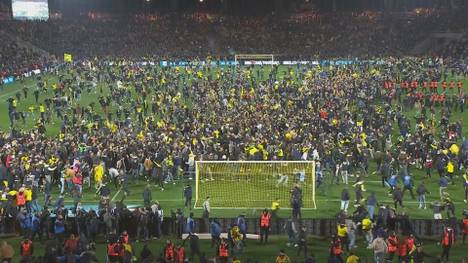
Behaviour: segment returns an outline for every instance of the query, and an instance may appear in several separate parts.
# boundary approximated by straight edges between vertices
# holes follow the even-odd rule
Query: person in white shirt
[[[211,197],[207,196],[203,204],[203,218],[209,219],[210,209],[211,211],[210,204],[210,198]]]
[[[373,249],[374,253],[374,258],[376,263],[384,263],[385,261],[384,256],[387,251],[387,245],[385,241],[382,237],[379,236],[373,240],[371,244],[371,248]]]

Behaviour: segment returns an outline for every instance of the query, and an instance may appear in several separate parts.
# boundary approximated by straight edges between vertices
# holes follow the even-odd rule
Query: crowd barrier
[[[419,219],[410,220],[410,227],[412,228],[412,232],[417,236],[424,237],[440,237],[442,234],[444,226],[449,224],[449,220]],[[306,227],[308,234],[318,236],[330,236],[336,233],[337,220],[332,219],[302,219],[302,224]],[[287,219],[272,220],[270,231],[271,234],[286,234],[285,227]],[[259,219],[246,219],[247,227],[249,233],[260,233]],[[232,223],[235,223],[236,219],[224,218],[218,220],[222,227],[223,231],[226,231]],[[208,232],[209,229],[203,219],[199,219],[197,224],[199,232]],[[455,232],[461,235],[462,231],[462,220],[458,220],[455,227]],[[400,233],[405,232],[401,223],[397,222],[395,232]]]
[[[411,231],[416,237],[435,238],[439,238],[442,234],[444,227],[452,223],[447,220],[419,219],[409,220]],[[328,237],[336,233],[337,220],[332,219],[302,219],[302,225],[306,228],[309,235]],[[1,230],[0,234],[7,235],[15,234],[20,232],[19,224],[12,218],[3,221],[0,225]],[[286,231],[285,226],[288,220],[283,218],[272,219],[270,233],[276,235],[285,235]],[[176,235],[177,231],[177,225],[174,218],[165,218],[162,227],[162,231],[164,235]],[[197,218],[195,221],[195,233],[209,233],[210,229],[210,224],[207,219]],[[247,232],[251,234],[260,234],[259,219],[248,218],[245,219],[247,226]],[[231,225],[236,222],[236,218],[218,218],[217,220],[221,225],[221,232],[227,232]],[[71,233],[75,233],[75,221],[73,217],[67,218],[67,230]],[[454,227],[456,235],[461,236],[462,232],[462,220],[457,220]],[[401,222],[397,222],[395,231],[400,234],[404,233],[409,234]],[[132,231],[129,228],[129,232],[136,232],[136,228]],[[102,225],[101,230],[105,229],[103,222]],[[53,216],[49,220],[54,220]]]

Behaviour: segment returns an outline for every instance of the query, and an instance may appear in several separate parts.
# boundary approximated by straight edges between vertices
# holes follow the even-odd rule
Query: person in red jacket
[[[343,251],[341,242],[340,238],[334,235],[332,236],[332,240],[330,243],[330,252],[331,262],[339,262],[344,263],[342,256]]]
[[[18,210],[25,206],[26,202],[26,197],[25,190],[22,186],[16,194],[16,204],[18,208]]]
[[[442,83],[442,87],[444,91],[447,89],[447,82],[445,81],[443,82]]]
[[[414,247],[415,249],[416,240],[413,234],[410,234],[408,238],[407,239],[407,243],[408,249],[409,251],[413,250]]]
[[[120,261],[120,249],[121,251],[120,244],[117,242],[109,242],[107,246],[107,252],[108,262],[112,263],[116,263]]]
[[[408,256],[411,250],[411,248],[409,248],[407,239],[405,239],[401,238],[399,243],[398,246],[398,250],[399,262],[408,262]]]
[[[268,231],[269,233],[271,215],[269,211],[266,209],[264,209],[260,218],[260,241],[262,244],[263,240],[266,244],[268,240]]]
[[[388,261],[392,262],[396,252],[397,252],[398,248],[398,245],[399,241],[397,236],[396,236],[394,231],[392,231],[387,239],[387,245],[388,249],[387,250],[388,254],[387,257],[387,261]]]
[[[73,252],[71,253],[75,253],[77,249],[78,245],[78,240],[76,239],[74,234],[71,234],[67,240],[65,242],[64,246],[64,250],[67,251],[67,250]]]
[[[432,79],[432,81],[430,81],[430,85],[429,86],[431,91],[434,90],[435,83]]]
[[[176,262],[175,261],[175,255],[174,250],[175,248],[173,244],[170,240],[167,240],[166,243],[166,245],[164,249],[164,258],[165,262],[170,263]]]
[[[23,257],[29,257],[33,255],[33,244],[31,240],[27,239],[24,239],[20,244],[20,255]]]
[[[224,238],[222,238],[219,245],[218,246],[218,255],[220,262],[222,262],[227,263],[229,258],[229,250],[227,240]]]
[[[444,256],[448,262],[449,260],[449,253],[452,246],[455,242],[455,235],[454,230],[450,227],[445,227],[442,235],[440,243],[442,246],[443,250],[442,251],[441,257],[442,261],[444,258]]]
[[[422,83],[422,89],[424,89],[424,91],[427,87],[427,82],[425,79]]]
[[[463,244],[465,244],[465,237],[468,236],[468,216],[467,214],[463,220]]]
[[[185,259],[185,250],[184,245],[183,247],[180,243],[175,249],[176,262],[179,263],[183,263]]]
[[[455,82],[453,81],[451,81],[449,85],[449,86],[450,89],[454,89],[455,85]]]

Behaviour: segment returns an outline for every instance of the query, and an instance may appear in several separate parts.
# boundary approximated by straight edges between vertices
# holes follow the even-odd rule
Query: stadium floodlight
[[[236,53],[235,58],[236,65],[272,65],[277,64],[274,59],[274,55],[272,54],[237,54]]]
[[[279,200],[282,208],[290,208],[291,190],[298,185],[302,192],[302,209],[316,209],[315,196],[315,162],[311,161],[197,161],[195,166],[196,180],[196,187],[195,208],[201,208],[202,204],[206,197],[210,196],[210,207],[217,209],[262,209],[270,207],[273,201]]]

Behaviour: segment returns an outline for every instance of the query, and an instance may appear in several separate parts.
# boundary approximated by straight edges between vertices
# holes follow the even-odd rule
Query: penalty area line
[[[120,188],[112,198],[111,201],[113,202],[120,192],[121,192],[122,188]]]

